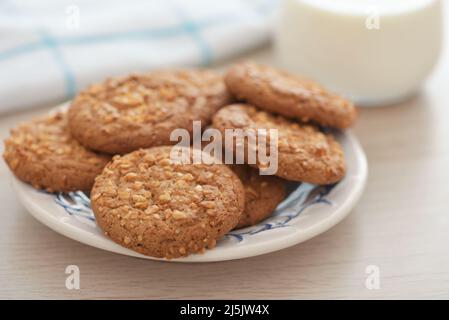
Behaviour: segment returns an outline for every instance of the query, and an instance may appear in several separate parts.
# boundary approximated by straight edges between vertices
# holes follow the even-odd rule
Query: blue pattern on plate
[[[94,221],[96,220],[90,206],[90,200],[81,190],[76,192],[62,193],[60,192],[55,194],[55,202],[59,205],[63,207],[68,214],[78,216]]]
[[[305,183],[302,183],[280,204],[270,217],[257,225],[239,230],[232,231],[226,235],[229,237],[233,237],[240,242],[244,240],[245,237],[257,234],[269,230],[280,228],[288,227],[290,226],[289,222],[297,217],[306,209],[313,205],[320,204],[333,205],[333,203],[329,200],[326,197],[336,185],[318,186]]]
[[[322,186],[318,186],[305,183],[300,184],[296,184],[293,191],[289,195],[277,208],[270,217],[257,225],[239,230],[232,231],[226,235],[241,242],[245,237],[257,234],[269,230],[280,228],[289,227],[289,222],[297,217],[306,209],[314,205],[319,204],[334,205],[326,197],[336,185]],[[54,193],[55,202],[62,207],[69,215],[85,218],[91,221],[96,221],[90,206],[90,200],[88,196],[80,191],[75,192],[63,193]]]

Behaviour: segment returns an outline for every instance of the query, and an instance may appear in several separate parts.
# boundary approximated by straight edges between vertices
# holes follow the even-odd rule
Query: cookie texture
[[[216,241],[237,225],[244,208],[244,190],[241,182],[231,169],[222,164],[182,164],[172,161],[170,155],[172,147],[164,146],[138,150],[123,156],[115,156],[112,161],[97,178],[91,194],[91,204],[99,227],[113,240],[121,245],[143,254],[161,258],[176,258],[203,251],[216,245]]]
[[[277,129],[278,136],[277,149],[278,169],[275,175],[288,180],[306,182],[316,184],[331,184],[337,182],[343,178],[345,173],[345,164],[343,151],[340,145],[331,134],[325,134],[315,127],[310,125],[303,125],[279,116],[276,116],[246,104],[235,104],[224,107],[214,116],[212,125],[224,134],[225,129],[242,129],[246,131],[256,129]],[[245,157],[248,162],[247,152],[248,148],[254,149],[259,152],[258,145],[248,145],[248,140],[245,140]],[[255,163],[248,163],[254,167],[263,168],[268,165],[259,161],[258,155]],[[229,147],[237,150],[235,142]]]
[[[247,165],[230,165],[231,169],[235,172],[242,182],[245,190],[245,208],[237,226],[236,229],[254,225],[270,216],[279,204],[283,201],[286,196],[286,184],[284,180],[274,176],[264,175],[260,175],[258,170]]]
[[[87,149],[72,138],[67,126],[67,112],[58,112],[20,125],[11,131],[10,137],[5,140],[5,149],[3,157],[15,176],[39,189],[44,189],[50,192],[65,192],[78,190],[89,192],[94,182],[95,177],[99,174],[110,159],[110,156],[98,154]]]
[[[278,113],[287,117],[296,118],[304,122],[311,121],[323,126],[335,127],[340,129],[350,127],[355,121],[357,113],[354,105],[349,101],[337,95],[330,93],[320,85],[312,81],[300,78],[270,67],[250,62],[245,62],[235,65],[230,68],[225,76],[225,82],[231,92],[235,97],[265,110]]]
[[[91,149],[111,154],[122,154],[141,148],[176,143],[170,141],[170,135],[172,131],[179,128],[192,132],[192,121],[201,120],[203,126],[209,124],[213,114],[221,107],[229,102],[230,98],[221,75],[211,71],[191,70],[174,70],[172,71],[157,71],[145,74],[109,79],[100,84],[92,86],[82,92],[73,100],[69,112],[69,122],[72,135],[84,145]]]

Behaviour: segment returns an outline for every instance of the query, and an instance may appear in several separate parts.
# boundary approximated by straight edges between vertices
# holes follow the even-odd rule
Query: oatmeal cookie
[[[343,151],[340,145],[331,134],[325,134],[315,127],[310,125],[302,125],[284,118],[259,110],[254,106],[243,104],[235,104],[224,107],[214,116],[212,125],[224,134],[225,129],[243,129],[243,131],[257,129],[277,129],[278,135],[278,171],[274,174],[288,180],[306,182],[316,184],[332,184],[342,179],[345,173],[345,164]],[[260,168],[266,167],[266,164],[261,163],[258,156],[256,162],[249,165]],[[245,139],[245,158],[247,158],[248,143]],[[249,147],[256,148],[257,144]],[[235,143],[232,144],[235,152]]]
[[[330,93],[320,85],[312,81],[300,78],[270,67],[256,64],[252,62],[247,62],[238,64],[230,68],[225,77],[225,81],[231,93],[237,98],[245,101],[262,109],[280,114],[287,117],[296,118],[304,122],[311,121],[323,126],[335,127],[340,129],[350,127],[355,121],[357,113],[354,105],[349,101],[337,95]]]
[[[17,178],[25,182],[32,184],[35,188],[44,189],[50,192],[65,192],[78,190],[89,192],[94,182],[95,177],[99,174],[110,159],[110,156],[99,154],[88,150],[71,137],[67,125],[67,112],[58,112],[20,125],[11,131],[10,137],[5,140],[5,150],[3,156],[6,162]]]
[[[228,103],[230,98],[222,77],[211,71],[189,70],[174,70],[172,71],[157,71],[145,74],[109,79],[103,83],[92,86],[82,92],[73,100],[69,112],[69,124],[72,135],[81,143],[91,149],[111,154],[122,154],[141,148],[162,145],[175,144],[169,140],[172,130],[180,128],[192,131],[192,121],[201,120],[203,126],[209,124],[213,114],[221,107]]]
[[[286,181],[278,177],[270,175],[260,175],[258,170],[245,164],[227,164],[237,175],[241,181],[245,191],[245,208],[236,229],[254,225],[270,216],[280,202],[282,202],[286,195]],[[202,142],[201,149],[202,151],[207,146],[209,142]],[[222,160],[217,157],[217,161],[221,162]]]
[[[99,227],[113,240],[121,245],[143,254],[161,258],[174,258],[186,256],[192,253],[202,252],[207,248],[213,248],[218,240],[237,225],[244,207],[244,189],[238,177],[224,164],[182,164],[172,161],[170,154],[173,147],[163,146],[138,150],[123,156],[115,156],[112,161],[97,178],[91,194],[91,204]]]
[[[247,165],[230,165],[231,169],[235,172],[242,182],[245,189],[245,208],[237,226],[236,229],[254,225],[270,216],[276,208],[284,199],[286,195],[286,184],[284,180],[274,176],[264,175],[260,175],[257,169],[252,168]]]

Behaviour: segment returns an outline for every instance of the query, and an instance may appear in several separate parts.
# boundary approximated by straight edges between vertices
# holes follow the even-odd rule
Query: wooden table
[[[201,264],[180,264],[149,261],[117,255],[84,245],[58,234],[36,221],[19,203],[9,183],[4,162],[0,162],[0,194],[1,212],[0,235],[0,298],[107,298],[162,299],[195,298],[237,299],[244,298],[290,299],[303,298],[369,298],[449,298],[449,54],[446,53],[421,93],[410,100],[395,106],[362,110],[355,131],[367,153],[369,164],[369,180],[363,197],[350,216],[331,230],[309,241],[281,251],[257,257],[235,261]],[[45,112],[46,108],[2,117],[0,121],[0,138],[7,137],[8,129],[20,121]],[[79,266],[81,277],[81,290],[67,290],[65,268],[73,264]],[[379,267],[380,288],[370,290],[366,287],[367,269],[371,265]],[[273,60],[270,48],[249,55],[257,60],[268,63]]]

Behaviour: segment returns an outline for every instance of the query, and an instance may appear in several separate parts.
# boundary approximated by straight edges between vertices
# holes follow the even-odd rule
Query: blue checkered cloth
[[[206,65],[214,61],[226,58],[262,44],[268,40],[272,17],[277,5],[277,0],[133,0],[123,1],[101,0],[92,1],[86,0],[42,0],[38,1],[20,0],[0,0],[0,114],[30,107],[56,103],[69,99],[81,89],[94,82],[101,81],[105,77],[166,67]]]

